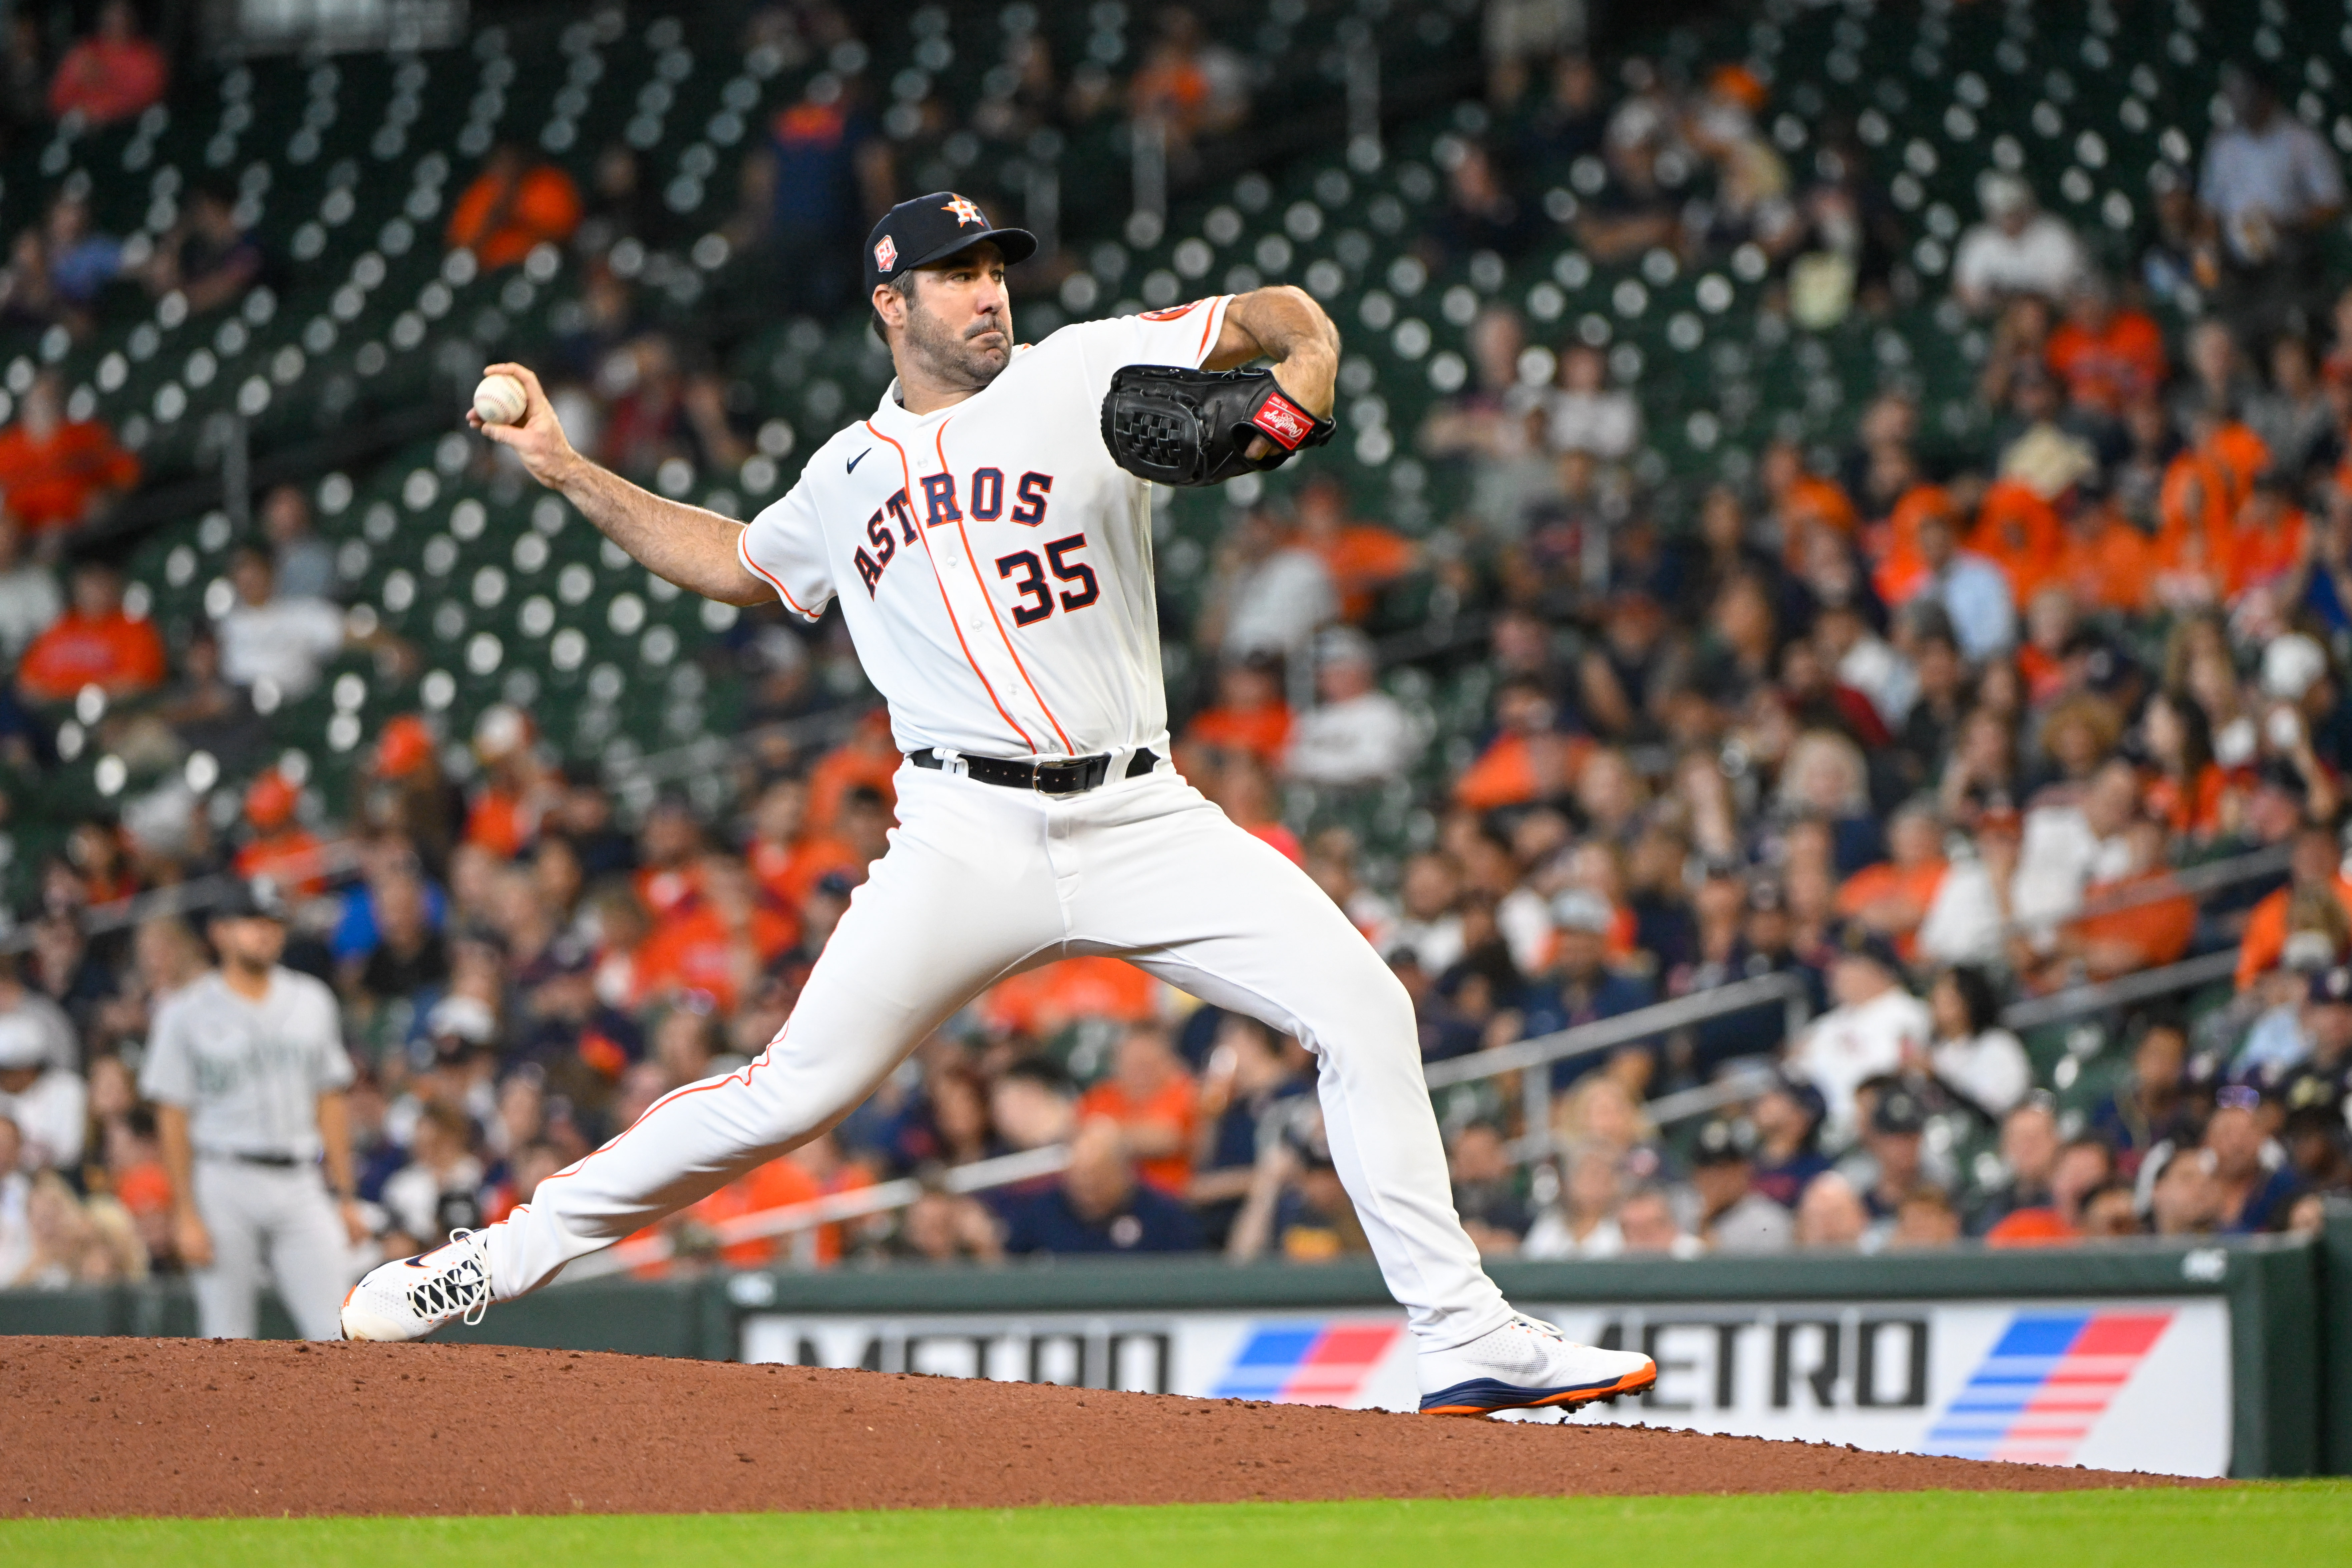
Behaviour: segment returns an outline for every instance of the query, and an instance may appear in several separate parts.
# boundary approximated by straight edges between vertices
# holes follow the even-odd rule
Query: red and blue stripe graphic
[[[1403,1331],[1402,1324],[1372,1322],[1290,1322],[1256,1327],[1213,1392],[1211,1396],[1303,1404],[1344,1405],[1354,1398]]]
[[[2066,1464],[2172,1321],[2172,1312],[2019,1313],[1927,1436],[1923,1452],[1954,1457],[2047,1464]]]

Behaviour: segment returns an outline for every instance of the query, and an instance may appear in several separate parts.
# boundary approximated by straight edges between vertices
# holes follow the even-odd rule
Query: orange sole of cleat
[[[1631,1373],[1612,1386],[1571,1391],[1531,1400],[1517,1405],[1482,1406],[1464,1405],[1431,1407],[1419,1413],[1429,1415],[1482,1417],[1507,1410],[1549,1408],[1572,1409],[1587,1404],[1647,1392],[1657,1381],[1654,1367],[1648,1372]]]

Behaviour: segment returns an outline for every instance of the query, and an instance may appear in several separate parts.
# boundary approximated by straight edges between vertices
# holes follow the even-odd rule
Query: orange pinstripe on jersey
[[[1034,742],[1006,710],[971,652],[933,560],[935,584],[939,588],[945,610],[963,657],[988,693],[999,714],[1030,749],[1032,754],[1037,754],[1038,749]],[[902,477],[910,502],[915,490],[906,453],[900,443],[880,431],[869,421],[863,422],[870,433],[892,446],[901,463]],[[931,555],[928,540],[928,530],[919,522],[915,531],[924,545],[928,560]]]
[[[981,574],[966,531],[959,506],[957,527],[959,537],[998,633],[1021,676],[1060,740],[1066,754],[1075,754],[1075,748],[1055,715],[1035,687],[1003,624],[1003,619]],[[951,419],[942,421],[935,436],[935,449],[944,473],[948,469],[943,448],[944,430]]]

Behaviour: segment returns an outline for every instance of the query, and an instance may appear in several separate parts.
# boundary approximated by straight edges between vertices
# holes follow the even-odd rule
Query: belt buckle
[[[1037,793],[1057,796],[1079,793],[1083,790],[1084,767],[1082,763],[1075,758],[1034,763],[1033,789]]]

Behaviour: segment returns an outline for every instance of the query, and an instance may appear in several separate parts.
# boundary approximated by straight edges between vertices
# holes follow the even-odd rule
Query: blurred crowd
[[[2336,299],[2318,237],[2343,204],[2338,161],[2248,73],[2196,166],[2167,174],[2158,228],[2105,253],[1996,172],[1950,268],[1951,305],[1982,325],[1990,434],[1964,448],[1925,438],[1916,394],[1889,386],[1841,451],[1782,440],[1696,489],[1687,519],[1641,468],[1642,406],[1602,350],[1493,308],[1474,321],[1465,379],[1408,437],[1462,504],[1422,529],[1375,516],[1328,473],[1236,501],[1202,604],[1170,606],[1169,635],[1206,675],[1175,719],[1179,766],[1235,820],[1305,867],[1383,954],[1415,1001],[1424,1059],[1454,1063],[1748,979],[1780,975],[1811,1016],[1794,1030],[1780,1001],[1662,1028],[1630,1044],[1441,1090],[1458,1207],[1485,1248],[1535,1257],[2086,1242],[2314,1228],[2325,1195],[2352,1190],[2352,889],[2343,833],[2352,710],[2352,294]],[[897,754],[834,628],[751,615],[720,657],[751,658],[759,720],[826,715],[830,729],[769,731],[730,763],[726,811],[675,795],[628,803],[504,705],[459,735],[412,714],[375,738],[356,797],[331,815],[301,778],[268,769],[224,819],[194,813],[177,839],[94,814],[42,869],[0,998],[0,1283],[114,1279],[173,1262],[152,1122],[131,1087],[152,1005],[205,965],[202,921],[121,900],[218,870],[275,877],[304,897],[290,958],[342,996],[370,1237],[353,1268],[501,1214],[670,1089],[741,1063],[771,1038],[891,828]],[[1100,957],[1007,980],[952,1020],[839,1128],[667,1224],[667,1267],[1155,1250],[1327,1259],[1366,1245],[1330,1163],[1302,1047]],[[1808,326],[1922,288],[1893,207],[1834,125],[1799,171],[1758,130],[1770,89],[1738,66],[1681,82],[1647,65],[1501,48],[1484,134],[1450,144],[1446,214],[1401,261],[1524,250],[1565,230],[1593,258],[1757,248],[1768,265],[1764,309]],[[110,749],[173,744],[257,761],[257,719],[355,645],[395,669],[415,651],[343,614],[303,495],[268,496],[208,633],[169,653],[104,559],[54,575],[29,516],[0,528],[0,635],[20,662],[0,742],[36,758],[90,686]],[[638,310],[646,205],[626,153],[600,160],[592,189],[511,148],[495,153],[452,211],[449,238],[488,261],[561,243],[587,262],[559,384],[583,445],[635,476],[740,461],[759,442],[723,378]],[[904,182],[845,70],[779,115],[735,233],[752,252],[799,255]],[[2221,981],[2010,1028],[2018,1005],[2232,951]],[[1222,125],[1212,46],[1169,22],[1169,86],[1125,89]],[[758,1218],[905,1174],[924,1188],[912,1207],[821,1224]],[[1072,112],[1083,82],[1023,68],[989,101],[1044,121]],[[1059,1145],[1066,1171],[960,1194],[943,1169]],[[779,11],[801,48],[840,52],[835,11]],[[85,461],[78,517],[129,478]],[[1443,605],[1453,642],[1389,640]],[[1379,842],[1379,807],[1404,795],[1401,842]]]

